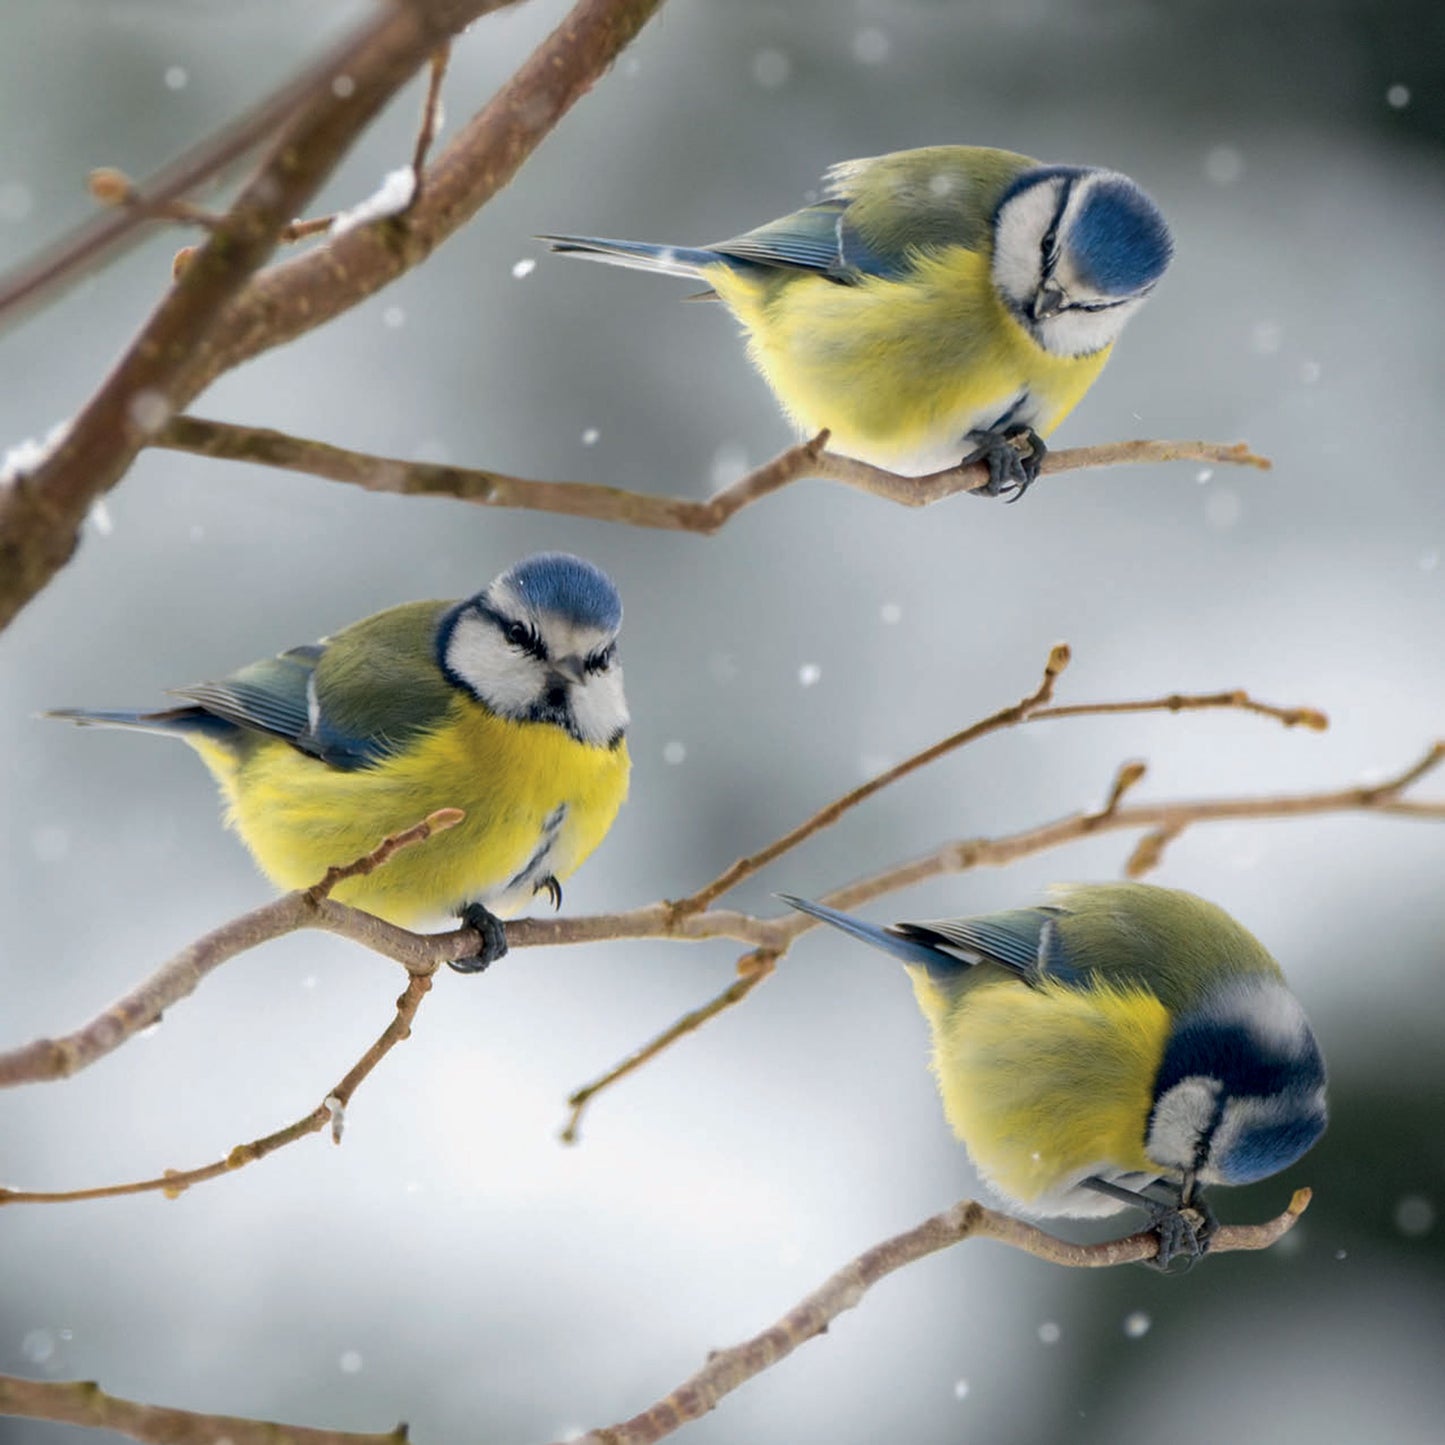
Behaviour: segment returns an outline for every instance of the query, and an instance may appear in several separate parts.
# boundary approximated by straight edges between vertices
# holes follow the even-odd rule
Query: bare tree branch
[[[109,375],[44,460],[0,490],[0,628],[4,627],[72,556],[88,508],[124,475],[142,446],[216,377],[241,361],[329,320],[419,262],[503,186],[562,115],[581,97],[660,4],[662,0],[583,0],[428,171],[426,190],[406,215],[355,227],[305,255],[251,279],[271,254],[290,218],[299,214],[368,121],[439,47],[477,16],[504,0],[412,0],[384,7],[349,55],[346,87],[312,85],[241,195],[175,277],[175,282]]]
[[[564,1139],[575,1140],[584,1110],[596,1096],[752,992],[814,920],[798,913],[768,919],[712,906],[717,898],[881,789],[941,755],[995,731],[1036,721],[1128,712],[1181,712],[1220,708],[1271,717],[1288,726],[1324,727],[1318,710],[1261,703],[1240,690],[1116,702],[1047,705],[1069,652],[1062,643],[1051,650],[1040,684],[1020,702],[921,751],[840,798],[759,852],[739,860],[688,898],[590,917],[514,920],[506,926],[511,948],[641,938],[695,941],[725,937],[750,946],[731,984],[572,1095]],[[115,1049],[195,988],[201,978],[230,957],[295,930],[315,927],[341,935],[399,962],[415,980],[427,983],[439,964],[474,954],[479,941],[471,928],[420,936],[332,900],[326,894],[341,878],[382,866],[391,853],[455,822],[457,810],[443,810],[359,861],[331,871],[320,883],[235,919],[182,951],[118,1002],[67,1037],[39,1040],[0,1055],[0,1087],[66,1077]],[[1381,782],[1318,793],[1125,805],[1124,798],[1144,777],[1144,765],[1134,760],[1118,769],[1102,808],[1072,814],[1010,835],[954,841],[826,894],[833,905],[850,908],[931,877],[984,866],[998,866],[1107,830],[1146,830],[1128,865],[1133,876],[1156,864],[1165,844],[1191,826],[1220,819],[1288,817],[1334,812],[1369,811],[1422,819],[1445,820],[1445,803],[1407,801],[1399,795],[1445,760],[1445,743],[1437,743],[1406,770]],[[332,1123],[340,1116],[324,1102],[295,1123],[231,1152],[229,1160],[142,1181],[81,1191],[8,1190],[0,1193],[0,1205],[181,1188],[219,1174]],[[426,988],[419,984],[399,1001],[397,1018],[354,1072],[326,1097],[343,1110],[357,1082],[403,1036]]]
[[[703,501],[641,493],[599,484],[523,479],[488,470],[402,460],[358,452],[266,428],[250,427],[187,415],[176,417],[152,439],[151,445],[197,455],[287,469],[384,493],[452,498],[484,506],[532,510],[658,529],[714,535],[742,509],[806,477],[833,481],[901,505],[918,507],[985,486],[990,476],[984,463],[955,467],[924,477],[903,476],[826,450],[827,431],[793,447]],[[1188,460],[1269,469],[1270,463],[1241,444],[1142,440],[1049,451],[1040,470],[1047,475],[1120,465]]]
[[[706,1364],[669,1395],[630,1420],[573,1438],[572,1445],[651,1445],[714,1409],[723,1397],[825,1331],[833,1320],[861,1303],[870,1288],[891,1273],[930,1254],[969,1239],[992,1239],[1062,1266],[1092,1268],[1154,1259],[1159,1241],[1152,1232],[1094,1245],[1075,1245],[967,1199],[909,1231],[878,1244],[857,1257],[767,1329],[739,1345],[710,1353]],[[1293,1227],[1310,1202],[1310,1190],[1297,1190],[1285,1212],[1265,1225],[1220,1227],[1211,1243],[1211,1252],[1267,1249]]]
[[[834,1319],[860,1304],[870,1289],[888,1275],[933,1253],[971,1239],[990,1239],[1065,1267],[1098,1268],[1150,1260],[1157,1255],[1158,1237],[1150,1231],[1094,1245],[1075,1245],[967,1199],[906,1232],[875,1245],[850,1262],[768,1328],[739,1345],[710,1353],[706,1364],[663,1399],[630,1420],[571,1438],[571,1445],[651,1445],[711,1411],[727,1395],[823,1333]],[[405,1425],[386,1435],[330,1431],[149,1406],[105,1394],[94,1382],[50,1382],[0,1376],[0,1413],[115,1430],[152,1445],[288,1445],[405,1445]],[[1260,1225],[1220,1226],[1211,1240],[1210,1253],[1267,1249],[1291,1229],[1310,1204],[1310,1190],[1299,1189],[1282,1215]]]

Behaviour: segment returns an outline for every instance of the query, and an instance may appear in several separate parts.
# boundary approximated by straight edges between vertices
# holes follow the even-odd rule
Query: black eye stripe
[[[1050,278],[1059,260],[1058,235],[1075,180],[1071,177],[1066,178],[1062,187],[1053,217],[1043,236],[1040,251],[1043,280]]]

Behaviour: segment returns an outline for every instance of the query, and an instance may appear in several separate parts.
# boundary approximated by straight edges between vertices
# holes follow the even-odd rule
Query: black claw
[[[464,973],[480,973],[508,952],[508,946],[504,923],[479,903],[470,903],[460,910],[459,917],[463,925],[477,931],[483,944],[476,955],[449,961],[449,966],[456,971]]]
[[[534,893],[543,892],[547,893],[556,911],[560,911],[563,899],[562,887],[554,875],[548,874],[537,883],[534,889]]]
[[[1183,1273],[1191,1270],[1208,1251],[1212,1238],[1218,1227],[1218,1221],[1203,1199],[1202,1193],[1196,1190],[1191,1203],[1156,1207],[1151,1213],[1151,1224],[1158,1235],[1158,1252],[1155,1258],[1144,1261],[1150,1268],[1167,1273],[1177,1259],[1184,1259]]]
[[[1189,1271],[1207,1252],[1219,1222],[1205,1199],[1203,1191],[1193,1180],[1183,1187],[1157,1180],[1144,1187],[1169,1195],[1166,1201],[1094,1176],[1081,1181],[1084,1187],[1147,1211],[1150,1217],[1150,1226],[1158,1235],[1157,1256],[1142,1262],[1159,1272],[1168,1272],[1176,1259],[1185,1258],[1184,1272]]]
[[[1037,432],[1025,425],[1014,425],[1003,431],[980,430],[969,433],[966,439],[975,449],[962,459],[960,467],[982,462],[988,467],[989,480],[985,486],[975,490],[975,494],[992,497],[1004,496],[1010,503],[1019,500],[1038,477],[1042,462],[1047,453],[1047,446]],[[1014,443],[1019,437],[1027,441],[1027,450],[1022,450]]]

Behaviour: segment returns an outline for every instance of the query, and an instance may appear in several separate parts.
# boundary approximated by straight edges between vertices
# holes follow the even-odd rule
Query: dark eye
[[[503,633],[505,640],[511,645],[534,656],[541,656],[543,651],[539,637],[532,627],[521,621],[511,621],[505,626]]]
[[[598,673],[606,671],[611,665],[615,656],[615,645],[610,645],[604,649],[589,656],[586,660],[584,666],[587,673]]]

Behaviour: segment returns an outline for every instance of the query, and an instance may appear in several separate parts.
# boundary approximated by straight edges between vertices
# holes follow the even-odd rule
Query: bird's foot
[[[1189,1204],[1156,1205],[1151,1211],[1151,1224],[1158,1236],[1158,1254],[1152,1259],[1143,1262],[1160,1272],[1168,1273],[1176,1259],[1184,1259],[1183,1272],[1190,1270],[1208,1252],[1212,1238],[1218,1227],[1217,1219],[1205,1201],[1202,1192],[1196,1190]]]
[[[960,468],[983,462],[989,473],[989,480],[983,487],[975,489],[974,494],[991,497],[1004,496],[1010,503],[1019,500],[1037,478],[1048,449],[1042,438],[1029,426],[1018,424],[1003,430],[978,430],[968,433],[966,439],[975,449],[961,459]]]
[[[477,953],[467,957],[449,961],[449,966],[456,971],[464,973],[480,973],[508,952],[508,946],[504,923],[481,904],[473,902],[461,909],[458,916],[464,926],[476,930],[481,940],[481,947]]]
[[[1144,1186],[1156,1194],[1145,1193],[1092,1175],[1080,1181],[1082,1186],[1120,1202],[1148,1211],[1151,1227],[1158,1235],[1157,1256],[1141,1262],[1161,1272],[1168,1272],[1176,1259],[1185,1259],[1184,1272],[1192,1268],[1208,1251],[1211,1240],[1218,1227],[1218,1221],[1204,1198],[1203,1190],[1191,1178],[1183,1187],[1158,1179]]]
[[[547,893],[553,905],[555,911],[560,911],[563,899],[563,894],[561,885],[554,875],[548,874],[537,883],[534,889],[534,894],[541,892]]]

